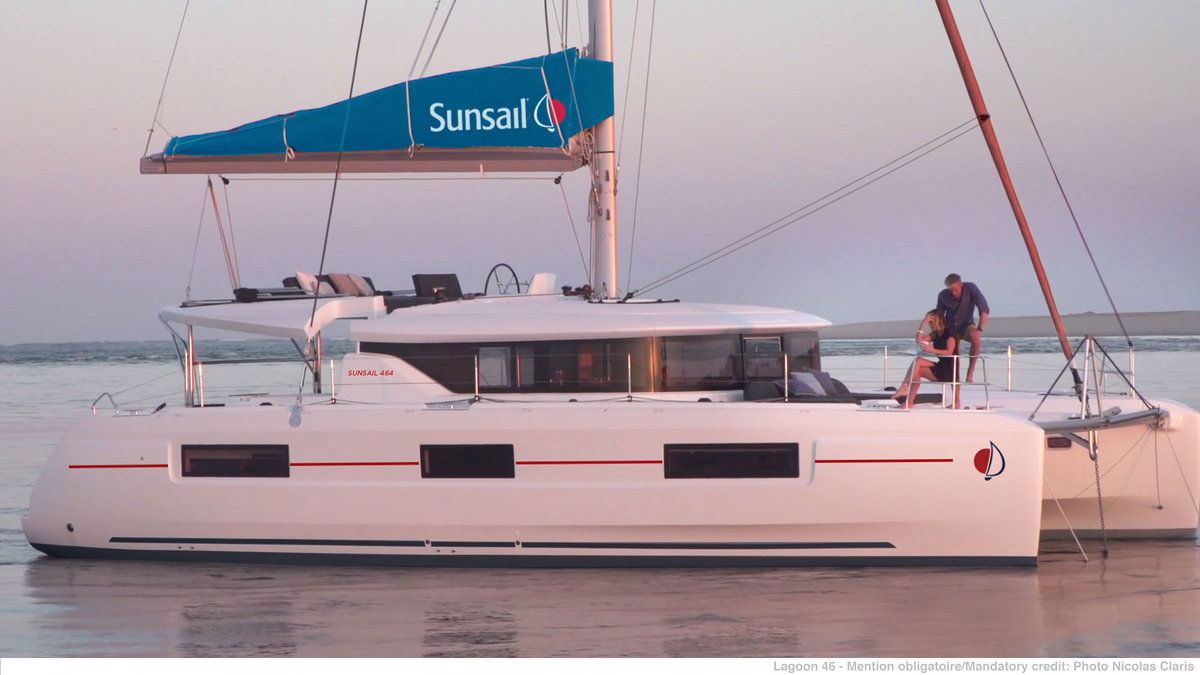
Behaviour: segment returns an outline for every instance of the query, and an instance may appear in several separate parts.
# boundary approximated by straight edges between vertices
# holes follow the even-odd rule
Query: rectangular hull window
[[[419,446],[421,451],[421,472],[423,478],[515,478],[514,446],[510,444],[446,445],[423,445]]]
[[[797,443],[732,443],[728,444],[664,444],[664,471],[667,478],[799,478],[799,448]]]
[[[208,445],[185,444],[181,446],[182,456],[182,476],[187,477],[290,477],[289,446],[284,444],[230,444]]]

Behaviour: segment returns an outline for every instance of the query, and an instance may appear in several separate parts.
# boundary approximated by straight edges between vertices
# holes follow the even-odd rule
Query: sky
[[[81,2],[0,0],[0,130],[0,266],[9,285],[0,298],[0,343],[165,339],[156,312],[185,298],[229,297],[230,288],[211,212],[203,212],[204,176],[140,176],[138,166],[162,91],[163,103],[149,152],[161,151],[170,135],[214,131],[282,112],[332,103],[347,96],[362,5],[357,1],[191,0],[165,89],[163,84],[185,2],[161,0]],[[970,120],[972,111],[933,0],[658,1],[651,36],[650,1],[617,1],[614,14],[620,177],[618,191],[621,290],[638,289]],[[986,5],[1085,235],[1119,311],[1200,310],[1200,131],[1199,42],[1200,3],[1189,0],[994,0]],[[653,292],[654,297],[788,307],[841,323],[918,318],[931,306],[946,274],[956,272],[981,286],[996,317],[1045,314],[1045,307],[1019,233],[981,136],[976,130],[775,235]],[[481,291],[489,268],[505,261],[525,280],[537,272],[556,272],[560,284],[582,285],[586,279],[572,226],[585,245],[586,171],[576,171],[559,186],[541,174],[528,179],[343,181],[334,206],[326,270],[368,274],[381,288],[411,289],[411,273],[457,272],[466,291]],[[1060,309],[1063,313],[1106,312],[1109,306],[1032,131],[978,2],[952,3]],[[274,286],[297,270],[317,270],[332,188],[330,181],[233,180],[228,191],[243,286]],[[546,52],[546,28],[541,0],[459,0],[426,74],[502,63]],[[373,2],[368,9],[355,94],[406,80],[435,2]],[[571,0],[569,45],[581,46],[580,3]]]

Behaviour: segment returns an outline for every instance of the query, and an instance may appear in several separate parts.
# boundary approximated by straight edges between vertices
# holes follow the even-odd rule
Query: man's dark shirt
[[[946,316],[947,330],[951,335],[960,336],[967,326],[975,322],[974,316],[976,308],[983,313],[991,313],[987,303],[980,289],[973,282],[963,282],[961,295],[958,299],[954,298],[949,288],[943,290],[938,294],[937,306],[946,310]]]

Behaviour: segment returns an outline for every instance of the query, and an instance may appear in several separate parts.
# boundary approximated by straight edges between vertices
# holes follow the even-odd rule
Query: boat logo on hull
[[[990,447],[981,449],[977,451],[974,457],[974,466],[984,477],[985,481],[989,481],[1003,472],[1005,468],[1005,460],[1004,456],[998,447],[993,443],[989,442]]]

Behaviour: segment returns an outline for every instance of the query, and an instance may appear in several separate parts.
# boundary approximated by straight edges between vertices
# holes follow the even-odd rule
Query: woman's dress
[[[949,382],[954,380],[954,358],[948,356],[946,357],[940,357],[934,365],[932,371],[937,381],[944,382]],[[932,342],[932,346],[939,350],[943,350],[947,349],[950,336],[947,332],[943,332],[942,334],[933,338]]]

